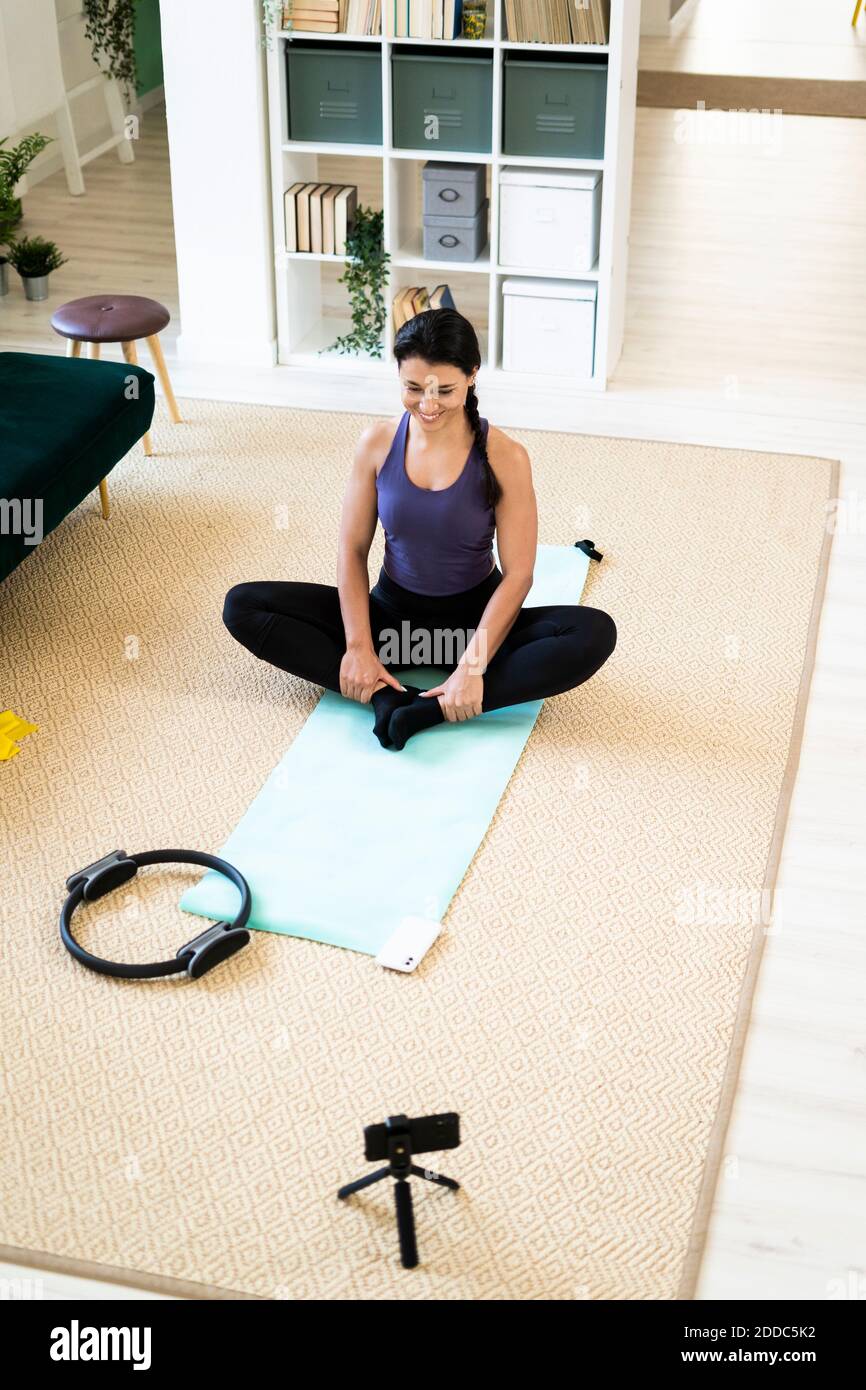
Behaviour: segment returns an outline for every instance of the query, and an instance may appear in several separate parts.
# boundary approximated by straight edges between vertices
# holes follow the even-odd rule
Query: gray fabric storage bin
[[[604,157],[605,116],[607,92],[607,65],[565,58],[528,60],[506,53],[503,66],[503,154],[514,155],[600,159]]]
[[[438,215],[425,215],[423,221],[423,257],[428,260],[475,261],[485,248],[488,238],[488,215],[489,201],[486,197],[478,210],[472,216]]]
[[[371,44],[354,50],[349,44],[301,45],[294,41],[286,44],[288,103],[288,136],[289,140],[325,141],[366,144],[382,144],[382,90],[381,51]]]
[[[423,216],[470,216],[476,213],[485,197],[486,181],[486,165],[482,164],[428,161],[422,169]]]
[[[448,56],[437,54],[406,53],[395,47],[392,56],[392,85],[393,143],[396,148],[490,152],[492,145],[492,57]],[[428,139],[426,121],[432,114],[438,118],[438,139]]]

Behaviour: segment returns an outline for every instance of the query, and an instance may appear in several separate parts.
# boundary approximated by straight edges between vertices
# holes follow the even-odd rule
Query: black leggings
[[[338,592],[334,586],[304,582],[264,581],[235,585],[226,596],[222,618],[231,634],[255,656],[283,670],[339,693],[339,672],[346,645]],[[588,606],[552,606],[522,608],[484,674],[483,711],[564,693],[584,682],[604,664],[616,645],[616,626],[608,613]],[[382,571],[370,595],[370,621],[374,647],[380,656],[390,633],[406,633],[401,624],[409,622],[413,642],[418,634],[431,633],[431,643],[442,630],[465,633],[476,628],[491,595],[503,578],[496,568],[483,582],[468,591],[441,597],[420,596],[395,583]],[[407,668],[411,661],[382,659],[387,669]],[[456,660],[439,660],[431,663],[452,670]]]

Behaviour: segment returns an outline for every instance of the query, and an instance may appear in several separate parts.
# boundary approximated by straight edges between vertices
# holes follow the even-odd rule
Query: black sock
[[[445,720],[437,697],[423,697],[419,691],[412,702],[396,708],[391,716],[388,731],[392,746],[397,750],[401,750],[410,737],[421,731],[433,727]]]
[[[419,692],[418,688],[406,685],[405,690],[399,691],[387,685],[372,694],[371,703],[375,714],[374,733],[382,746],[386,748],[390,747],[389,722],[394,711],[412,701]]]

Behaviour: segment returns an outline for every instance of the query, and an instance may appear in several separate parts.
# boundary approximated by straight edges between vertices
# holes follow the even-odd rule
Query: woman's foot
[[[420,692],[417,687],[407,686],[402,690],[396,690],[393,686],[385,685],[372,694],[371,701],[375,716],[374,733],[382,746],[388,748],[392,746],[389,731],[389,723],[395,711],[411,702]]]
[[[437,697],[423,697],[420,691],[416,691],[413,700],[394,709],[387,729],[391,746],[396,750],[401,750],[410,737],[425,729],[431,728],[445,720]]]

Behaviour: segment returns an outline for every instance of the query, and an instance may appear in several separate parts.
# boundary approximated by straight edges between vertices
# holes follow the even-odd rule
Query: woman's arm
[[[502,496],[496,508],[497,543],[502,579],[487,604],[475,632],[455,670],[444,684],[426,693],[438,696],[444,716],[452,722],[465,720],[482,712],[484,672],[510,630],[531,587],[537,544],[537,510],[528,453],[522,445],[491,428],[488,444],[490,461],[502,489]]]
[[[341,666],[340,676],[341,694],[366,704],[376,690],[387,684],[401,690],[399,682],[383,667],[374,648],[369,615],[369,592],[368,557],[377,522],[376,469],[382,426],[377,423],[366,428],[360,436],[343,502],[340,530],[338,560],[338,589],[347,647]]]

